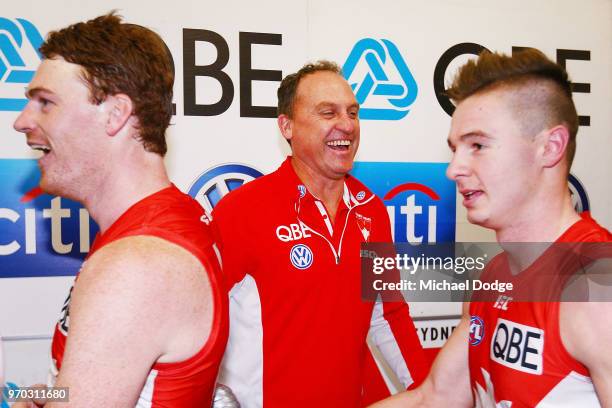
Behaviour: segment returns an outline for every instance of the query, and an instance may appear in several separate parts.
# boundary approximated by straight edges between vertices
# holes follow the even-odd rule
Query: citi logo
[[[193,183],[189,189],[188,194],[198,201],[205,210],[210,214],[216,205],[226,194],[250,181],[263,175],[261,172],[251,167],[241,164],[232,164],[220,165],[207,170],[200,175]]]
[[[312,265],[314,256],[311,250],[307,245],[301,244],[297,244],[291,248],[290,253],[290,258],[291,262],[295,268],[302,270],[309,268]]]
[[[350,53],[342,68],[345,77],[353,89],[357,101],[361,106],[359,114],[360,119],[383,120],[398,120],[403,118],[409,113],[409,107],[415,102],[418,92],[417,84],[407,65],[395,44],[387,39],[377,40],[370,38],[364,38],[357,42]]]
[[[81,204],[59,197],[53,197],[43,193],[38,187],[40,173],[35,160],[23,159],[0,159],[0,177],[3,181],[0,188],[0,277],[68,276],[76,274],[83,258],[89,250],[92,238],[98,229],[86,210]]]
[[[454,183],[446,178],[445,174],[447,163],[356,162],[352,174],[383,200],[389,215],[393,240],[397,243],[405,242],[417,245],[426,243],[453,242],[455,237],[456,199],[456,188]]]
[[[28,84],[32,79],[41,58],[38,48],[43,44],[43,39],[37,28],[29,21],[21,18],[11,20],[0,16],[0,111],[21,111],[28,102],[23,96],[24,84]]]
[[[415,244],[421,244],[426,234],[417,234],[416,229],[416,217],[427,216],[427,243],[433,243],[437,242],[437,205],[431,205],[423,206],[417,204],[417,200],[415,192],[421,192],[434,201],[439,201],[440,197],[436,192],[427,186],[417,183],[405,183],[390,190],[384,197],[384,201],[391,200],[401,193],[407,191],[409,192],[405,200],[405,204],[399,206],[400,213],[406,217],[400,222],[396,222],[396,206],[387,206],[387,209],[391,223],[392,229],[392,234],[395,240],[396,234],[395,227],[397,224],[405,226],[406,241]]]

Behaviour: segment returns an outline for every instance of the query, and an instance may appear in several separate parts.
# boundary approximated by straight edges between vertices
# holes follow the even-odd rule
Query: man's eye
[[[482,144],[478,143],[473,143],[472,146],[475,150],[481,150],[484,146]]]

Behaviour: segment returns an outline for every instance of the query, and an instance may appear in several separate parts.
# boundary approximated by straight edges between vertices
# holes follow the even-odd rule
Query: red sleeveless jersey
[[[171,242],[184,248],[197,257],[207,272],[213,295],[213,322],[209,338],[199,352],[188,359],[180,362],[164,363],[156,363],[152,366],[135,407],[164,407],[211,406],[215,384],[220,362],[224,352],[228,334],[228,311],[227,292],[221,277],[220,268],[207,223],[208,219],[200,205],[190,197],[184,194],[173,185],[139,201],[122,214],[106,232],[96,237],[88,257],[104,246],[118,239],[131,236],[154,236]],[[69,332],[70,293],[62,309],[62,315],[55,329],[52,345],[51,383],[55,380],[61,366],[67,336]]]
[[[587,368],[571,356],[564,346],[560,335],[559,322],[560,303],[556,301],[513,301],[512,294],[499,296],[495,302],[472,302],[470,306],[469,363],[472,390],[476,407],[595,407],[600,406]],[[558,239],[556,243],[601,242],[611,242],[612,235],[588,216],[583,216],[582,220],[575,223]],[[517,277],[524,278],[523,274],[537,274],[550,273],[551,264],[549,251],[545,253]],[[491,272],[497,277],[509,273],[505,257],[501,255],[492,260],[484,273]],[[555,266],[575,270],[575,258],[570,259],[566,256],[563,260],[555,259]],[[540,284],[539,289],[553,294],[556,300],[565,281],[558,285],[551,281],[551,289]]]

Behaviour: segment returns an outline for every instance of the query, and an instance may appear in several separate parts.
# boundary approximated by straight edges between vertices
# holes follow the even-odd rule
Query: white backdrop
[[[298,69],[305,61],[327,58],[343,65],[360,39],[371,38],[381,45],[384,38],[394,45],[416,83],[416,88],[406,85],[406,77],[398,72],[396,61],[389,57],[382,66],[390,81],[403,87],[404,94],[417,95],[403,118],[398,120],[361,120],[361,145],[358,162],[447,163],[450,157],[446,142],[450,118],[437,101],[434,89],[434,71],[444,53],[459,43],[475,43],[494,51],[511,52],[513,47],[536,47],[555,59],[559,50],[576,50],[588,60],[567,60],[567,68],[574,82],[590,84],[590,92],[574,94],[579,114],[590,116],[590,125],[579,128],[578,149],[572,172],[587,190],[592,215],[608,228],[612,228],[612,191],[609,180],[612,173],[612,118],[610,104],[612,93],[612,2],[606,0],[489,1],[453,0],[396,2],[392,1],[338,0],[333,2],[318,0],[241,2],[234,0],[219,2],[176,0],[167,8],[155,8],[145,0],[109,1],[103,6],[65,0],[56,0],[51,4],[30,0],[3,4],[0,16],[21,28],[18,18],[31,22],[43,37],[48,31],[116,9],[129,21],[148,26],[162,35],[173,54],[176,68],[175,96],[176,110],[168,135],[169,147],[167,163],[171,177],[184,192],[206,171],[224,163],[241,163],[265,173],[274,170],[288,153],[288,147],[278,132],[274,118],[241,116],[241,72],[248,68],[245,51],[251,49],[251,68],[260,70],[281,71],[283,76]],[[73,277],[4,277],[0,273],[0,332],[5,338],[6,381],[22,385],[46,380],[50,335]],[[188,115],[184,95],[186,38],[185,29],[199,30],[198,35],[221,37],[230,54],[224,71],[233,83],[234,97],[226,111],[212,116]],[[34,69],[39,61],[24,35],[20,46],[8,23],[0,21],[0,36],[4,35],[24,61],[25,67],[18,67],[5,48],[0,49],[0,60],[7,69],[0,69],[0,98],[21,98],[25,84],[7,81],[11,70]],[[11,129],[17,111],[0,110],[0,165],[5,167],[8,159],[32,159],[37,156],[26,147],[23,136]],[[453,232],[457,241],[492,240],[491,233],[468,224],[458,198]],[[195,78],[195,102],[204,106],[229,95],[215,79],[203,76]],[[278,81],[253,81],[252,104],[275,107]],[[420,317],[445,316],[459,313],[457,305],[412,304],[413,315]],[[19,267],[39,255],[22,252],[0,258],[1,271],[20,275]],[[217,48],[207,41],[195,42],[195,65],[209,65],[217,59]],[[19,228],[25,217],[13,222],[0,215],[0,246],[13,239],[22,243],[23,229],[13,238],[2,234],[2,228]],[[386,97],[369,95],[362,106],[394,110]],[[349,82],[360,83],[368,69],[361,60]],[[431,327],[451,326],[454,320],[420,321],[418,326]],[[0,204],[23,215],[22,204],[15,198]],[[467,55],[453,59],[445,73],[447,80]],[[254,33],[258,43],[248,47],[242,33]],[[6,175],[18,186],[23,174],[12,173]],[[441,340],[424,338],[429,346],[441,346]],[[5,267],[10,260],[18,266]]]

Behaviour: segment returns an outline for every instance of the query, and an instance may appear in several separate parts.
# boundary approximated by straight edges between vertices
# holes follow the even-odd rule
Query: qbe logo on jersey
[[[417,84],[405,61],[395,44],[387,39],[377,40],[370,38],[364,38],[357,42],[354,46],[342,68],[345,77],[353,89],[357,101],[361,107],[359,114],[360,119],[385,120],[398,120],[403,118],[409,113],[409,108],[416,99],[418,91]]]
[[[543,368],[544,332],[542,329],[520,324],[506,319],[498,318],[490,351],[490,358],[495,361],[507,367],[520,371],[532,374],[541,375]]]
[[[223,164],[207,170],[198,177],[189,189],[188,194],[198,201],[206,211],[210,214],[215,206],[223,196],[234,189],[239,187],[248,182],[263,175],[261,172],[251,167],[241,164]]]
[[[97,231],[97,227],[90,218],[88,212],[78,203],[59,197],[55,197],[42,193],[38,187],[40,174],[35,160],[23,159],[1,159],[0,164],[0,228],[0,277],[22,277],[67,276],[76,274],[85,255],[89,250],[92,238]]]
[[[366,185],[384,201],[389,215],[394,242],[407,242],[414,244],[444,242],[451,242],[455,241],[456,193],[455,184],[446,178],[445,173],[448,163],[409,163],[387,162],[356,162],[352,174]]]
[[[41,56],[38,50],[42,43],[43,39],[37,28],[30,22],[24,18],[8,19],[0,16],[0,111],[21,111],[28,102],[23,95],[25,86],[31,81],[40,62]]]

